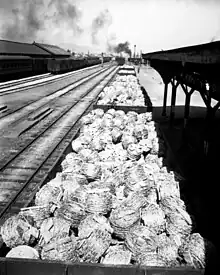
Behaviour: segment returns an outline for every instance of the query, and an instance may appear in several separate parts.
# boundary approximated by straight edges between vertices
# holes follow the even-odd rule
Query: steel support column
[[[185,103],[184,116],[184,130],[186,127],[188,122],[190,110],[190,105],[191,95],[187,94],[185,99]]]
[[[179,84],[178,82],[175,83],[174,79],[172,82],[171,80],[172,88],[171,104],[170,113],[170,123],[172,124],[174,120],[175,116],[175,110],[176,96],[177,88]]]
[[[215,110],[210,106],[208,107],[207,108],[207,112],[205,120],[205,128],[204,145],[204,153],[207,157],[210,148],[211,142],[211,135],[213,120],[215,116]]]
[[[166,116],[166,112],[167,100],[168,86],[168,82],[165,82],[164,88],[164,92],[163,105],[162,116]]]
[[[189,93],[187,89],[187,91],[185,101],[184,117],[184,130],[186,127],[189,119],[190,107],[191,96],[195,90],[192,87]]]

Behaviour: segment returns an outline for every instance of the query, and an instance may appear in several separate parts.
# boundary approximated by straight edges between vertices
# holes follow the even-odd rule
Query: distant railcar
[[[9,76],[17,74],[18,75],[27,73],[31,73],[33,69],[32,66],[32,58],[25,56],[11,56],[4,55],[0,56],[0,78],[3,80]]]
[[[141,64],[142,63],[142,59],[140,58],[128,58],[128,61],[136,65]]]
[[[55,59],[49,59],[47,64],[47,68],[48,72],[54,73],[55,74],[70,71],[68,70],[74,69],[74,60],[69,60],[68,58],[62,59],[57,59],[53,58]]]
[[[105,63],[106,62],[110,62],[112,59],[112,57],[105,56],[107,57],[103,57],[103,62]]]
[[[125,63],[125,58],[121,57],[116,57],[115,60],[118,64],[119,65],[124,65]]]
[[[75,59],[71,57],[70,58],[60,59],[49,59],[48,62],[47,67],[48,71],[55,74],[60,73],[66,72],[68,71],[75,70],[90,66],[96,65],[101,63],[100,59],[97,57],[90,57],[79,59]]]
[[[28,56],[12,56],[2,55],[0,58],[0,79],[2,80],[6,79],[10,76],[17,76],[32,75],[50,72],[54,74],[62,73],[83,68],[91,66],[100,64],[101,62],[100,58],[96,56],[92,56],[84,58],[77,58],[72,57],[66,58],[32,58]],[[109,59],[105,58],[104,62],[107,62]]]
[[[47,58],[33,58],[32,61],[32,69],[34,74],[46,73],[48,70],[47,68],[47,64],[49,59]]]
[[[91,66],[101,64],[101,59],[100,58],[95,56],[94,57],[90,56],[92,57],[87,57],[86,60],[87,66]]]

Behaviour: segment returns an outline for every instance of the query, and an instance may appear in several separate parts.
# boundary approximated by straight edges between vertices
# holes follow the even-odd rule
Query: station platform
[[[162,116],[164,86],[161,77],[153,68],[146,66],[142,66],[138,75],[140,85],[144,87],[152,103],[153,109],[153,120],[157,122],[165,140],[167,145],[170,149],[172,156],[173,154],[172,164],[185,178],[192,178],[197,175],[196,168],[200,169],[200,167],[195,167],[204,160],[203,155],[204,143],[203,139],[205,134],[204,120],[206,115],[206,107],[201,98],[200,94],[196,92],[192,95],[190,111],[190,117],[185,132],[183,132],[184,126],[184,120],[183,122],[184,113],[185,95],[180,87],[177,92],[177,97],[175,111],[175,119],[171,125],[169,120],[171,97],[171,87],[168,87],[167,110],[167,117]],[[219,109],[216,113],[216,117],[213,123],[211,137],[212,145],[210,149],[209,160],[214,159],[220,152],[220,143],[218,142],[220,139],[220,113]]]
[[[211,137],[212,141],[208,157],[204,155],[204,141],[205,130],[204,121],[206,113],[206,108],[201,98],[199,93],[195,92],[192,96],[190,111],[190,117],[185,131],[183,131],[184,125],[184,113],[185,93],[178,88],[177,95],[175,113],[175,118],[171,126],[169,117],[171,98],[171,87],[168,87],[167,110],[167,117],[162,116],[163,97],[164,91],[164,85],[160,76],[153,68],[142,65],[139,73],[137,73],[140,85],[145,89],[152,103],[152,108],[153,120],[157,123],[163,138],[167,146],[167,155],[165,161],[165,165],[171,170],[182,176],[183,180],[180,182],[180,186],[182,197],[189,207],[188,211],[194,216],[197,223],[197,227],[200,232],[209,239],[216,243],[218,238],[218,229],[216,216],[218,207],[218,186],[216,181],[219,177],[218,159],[220,154],[220,110],[217,111],[215,120],[213,121]]]

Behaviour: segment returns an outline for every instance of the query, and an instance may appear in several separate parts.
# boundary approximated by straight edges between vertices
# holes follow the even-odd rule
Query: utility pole
[[[101,65],[103,68],[104,59],[104,55],[105,54],[101,53]]]

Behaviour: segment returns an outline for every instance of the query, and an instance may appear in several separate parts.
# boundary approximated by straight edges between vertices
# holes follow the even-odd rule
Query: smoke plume
[[[31,42],[39,38],[39,32],[43,32],[45,34],[42,36],[46,37],[47,41],[51,40],[52,31],[55,29],[59,29],[60,25],[65,26],[65,30],[71,30],[73,34],[77,34],[82,32],[82,30],[78,24],[81,14],[75,5],[67,0],[17,0],[1,0],[0,9],[0,30],[1,36],[5,39],[20,41],[25,42]]]
[[[119,44],[115,46],[110,44],[108,44],[108,51],[116,53],[125,53],[129,55],[130,57],[132,52],[129,46],[129,42],[127,41],[123,43],[119,43]]]
[[[54,8],[54,12],[50,19],[53,19],[53,21],[58,27],[60,23],[64,22],[71,28],[75,31],[79,33],[83,32],[83,29],[79,26],[78,22],[81,16],[81,13],[74,4],[71,3],[66,0],[51,0],[48,6],[50,8]]]
[[[97,35],[99,31],[105,27],[107,27],[111,25],[112,21],[112,17],[108,9],[103,10],[105,11],[100,12],[96,18],[95,17],[92,23],[92,34],[91,32],[92,42],[94,44],[98,44]]]

